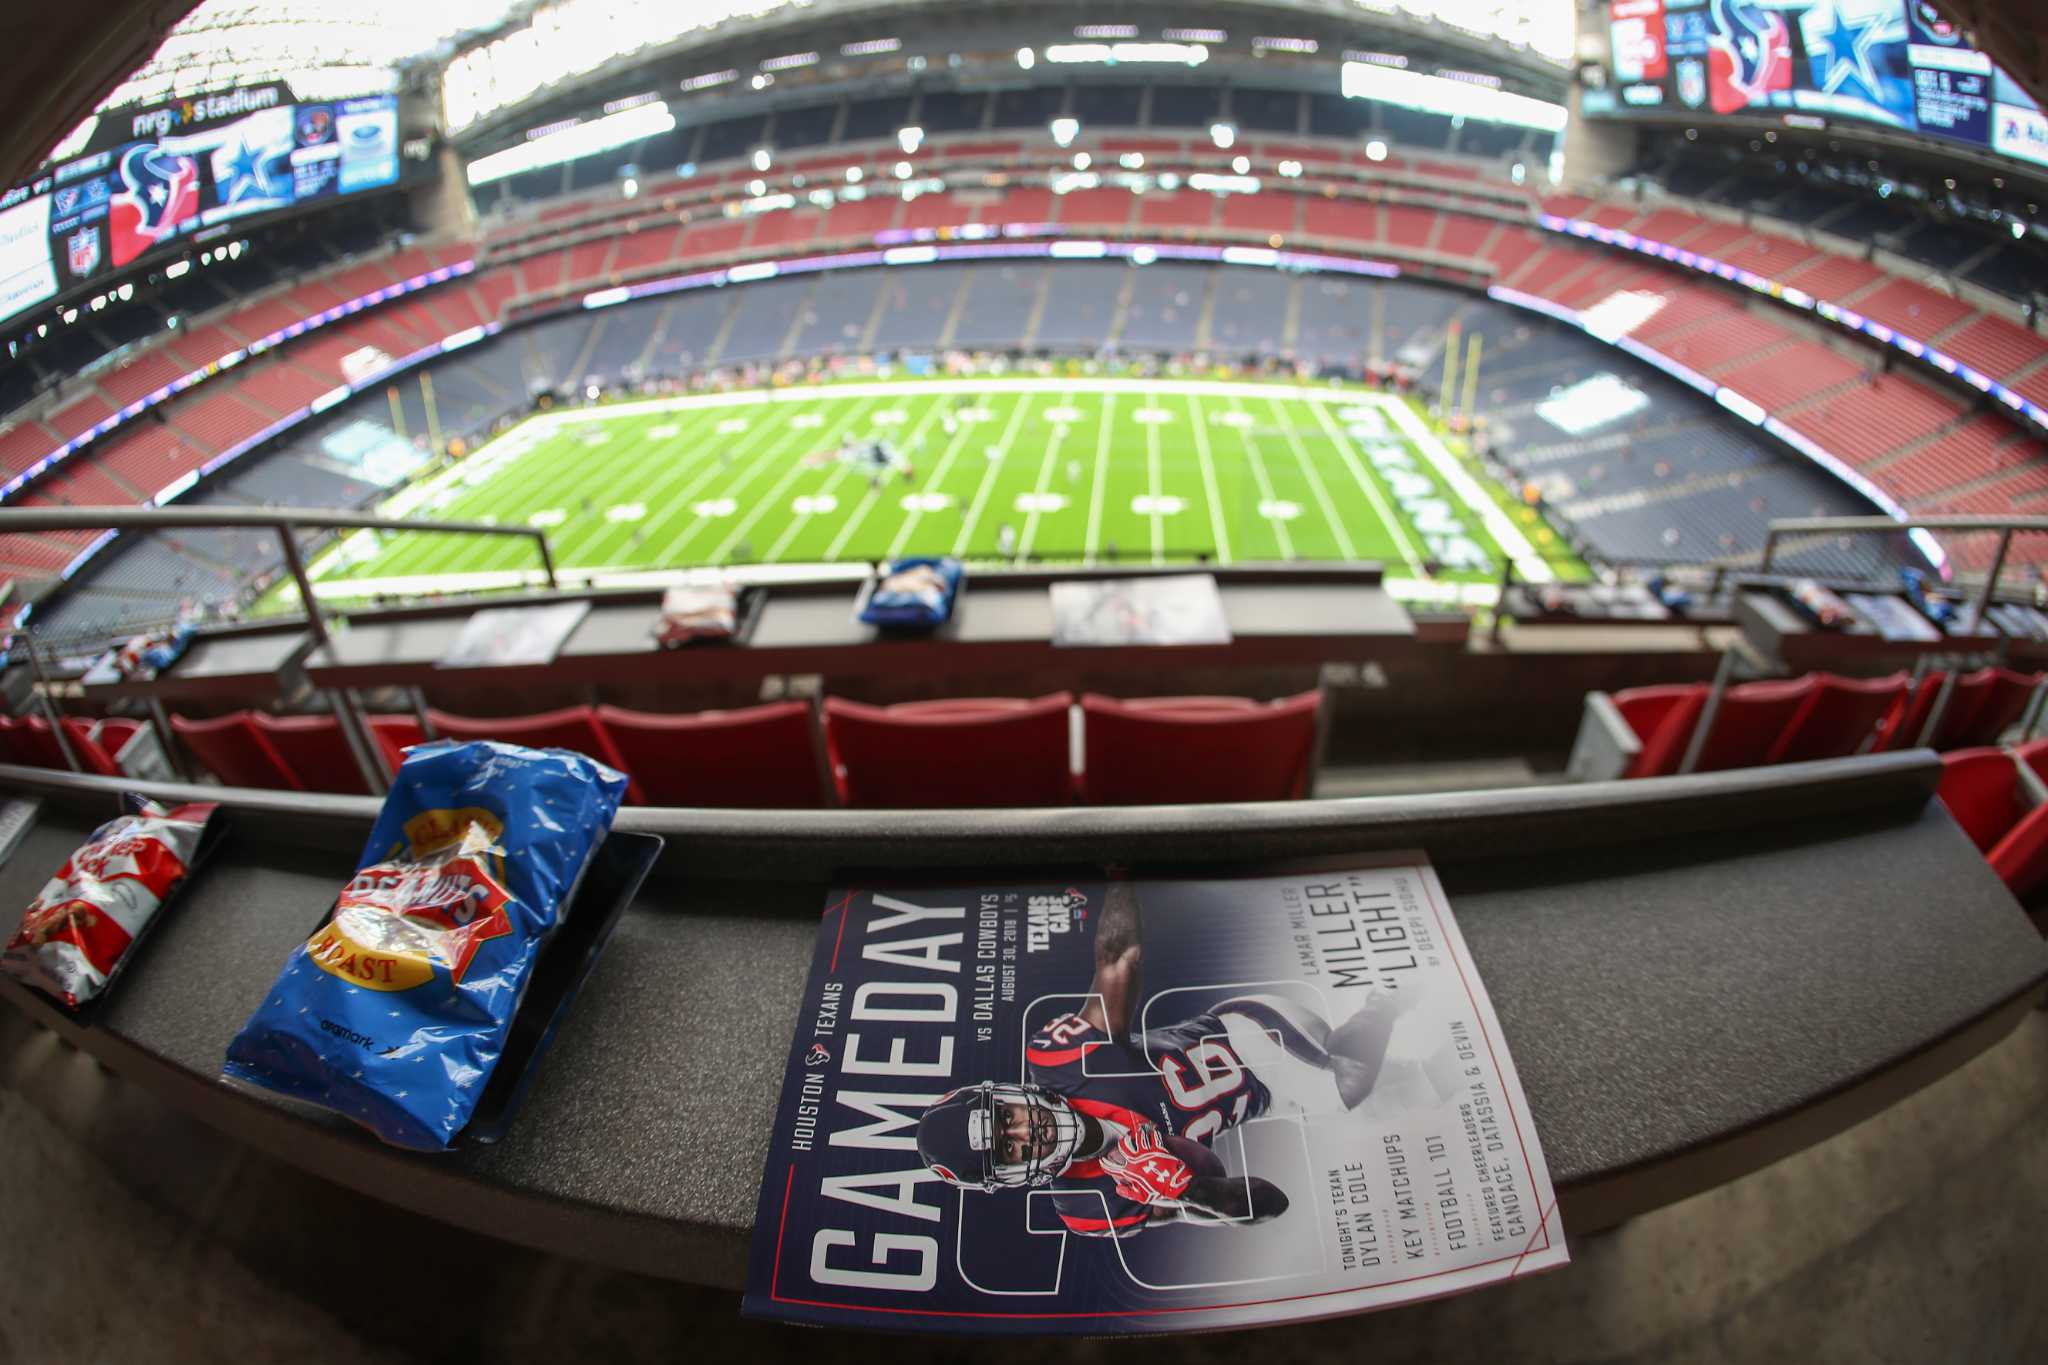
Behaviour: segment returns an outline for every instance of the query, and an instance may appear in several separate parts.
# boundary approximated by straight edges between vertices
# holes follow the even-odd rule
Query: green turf
[[[1018,558],[1055,563],[1223,563],[1363,559],[1384,561],[1390,579],[1411,585],[1491,582],[1503,553],[1474,502],[1498,506],[1553,561],[1559,542],[1452,443],[1437,458],[1462,463],[1478,484],[1457,491],[1384,409],[1400,400],[1356,390],[1162,380],[1112,392],[1099,379],[1006,379],[849,384],[727,396],[727,401],[662,400],[540,415],[384,505],[387,514],[544,526],[560,569],[619,572],[705,565],[873,561],[906,554],[954,554],[973,562],[996,561],[1003,527],[1011,528]],[[379,591],[498,586],[478,577],[536,567],[530,542],[440,535],[373,537],[364,532],[323,555],[314,576]],[[1423,528],[1396,504],[1425,487],[1490,561],[1464,569],[1437,567]],[[830,455],[845,436],[888,439],[912,459],[915,475],[881,483]],[[1396,446],[1410,457],[1408,473],[1376,469],[1368,451]],[[1356,420],[1369,420],[1382,434],[1352,435]]]

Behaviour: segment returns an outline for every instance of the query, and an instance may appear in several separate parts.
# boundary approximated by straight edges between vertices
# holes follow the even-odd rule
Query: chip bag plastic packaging
[[[399,1147],[444,1150],[467,1123],[500,1056],[530,975],[587,863],[608,831],[627,784],[624,776],[577,753],[484,741],[412,747],[397,773],[355,875],[341,893],[331,918],[288,957],[280,977],[228,1048],[224,1076],[335,1110]]]
[[[27,909],[18,928],[0,952],[0,969],[75,1008],[99,995],[122,959],[185,876],[216,806],[212,803],[185,804],[169,809],[131,795],[134,812],[100,826],[51,879]]]
[[[959,560],[948,558],[904,558],[889,565],[858,614],[861,622],[869,625],[903,629],[934,628],[945,623],[951,616],[964,574]]]

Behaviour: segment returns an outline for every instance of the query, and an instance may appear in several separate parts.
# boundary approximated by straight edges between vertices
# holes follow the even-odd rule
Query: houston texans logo
[[[1792,66],[1791,33],[1783,14],[1762,9],[1751,0],[1712,0],[1713,33],[1708,40],[1710,98],[1715,112],[1728,113],[1766,102],[1768,92],[1791,88]]]
[[[805,1055],[804,1065],[810,1069],[818,1069],[830,1063],[832,1056],[829,1050],[821,1043],[813,1043]]]
[[[194,159],[147,143],[130,148],[122,157],[117,171],[122,186],[111,198],[109,212],[110,253],[113,266],[123,266],[172,237],[180,224],[195,216],[199,199],[199,167]]]

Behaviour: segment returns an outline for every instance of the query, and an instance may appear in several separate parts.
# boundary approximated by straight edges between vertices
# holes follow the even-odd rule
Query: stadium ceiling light
[[[1231,164],[1234,173],[1240,176],[1248,175],[1250,168],[1250,163],[1247,157],[1241,155],[1234,158]]]
[[[1021,70],[1030,71],[1036,64],[1036,55],[1032,48],[1026,47],[1018,50],[1016,54],[1016,61]]]
[[[1092,163],[1092,159],[1088,153],[1084,152],[1074,154],[1073,161],[1075,171],[1087,171]]]
[[[917,126],[907,126],[899,129],[897,136],[899,147],[906,156],[917,152],[924,138],[924,130]]]
[[[165,271],[167,279],[177,279],[189,272],[192,267],[190,260],[180,260],[170,264]]]
[[[899,161],[895,166],[894,170],[896,178],[900,180],[908,180],[914,172],[910,163],[906,161]]]
[[[774,83],[774,77],[764,72],[757,72],[749,81],[751,89],[758,91],[765,89]]]
[[[1233,124],[1218,121],[1210,126],[1210,135],[1215,146],[1219,149],[1229,149],[1234,145],[1236,138],[1236,130]]]
[[[1080,130],[1079,120],[1072,118],[1057,118],[1051,121],[1050,128],[1051,134],[1057,146],[1063,148],[1070,146],[1076,138]]]
[[[764,195],[767,189],[765,181],[761,179],[754,179],[748,183],[748,189],[750,194],[757,197]]]
[[[1135,152],[1123,153],[1119,158],[1119,165],[1125,170],[1141,170],[1146,162],[1142,153]]]
[[[1365,152],[1368,159],[1374,162],[1381,162],[1387,159],[1388,153],[1388,146],[1383,140],[1373,139],[1366,144]]]
[[[756,148],[752,156],[753,167],[757,173],[766,173],[772,166],[772,152],[766,147]]]
[[[2012,236],[2017,240],[2025,237],[2027,230],[2026,224],[2017,219],[2013,219],[2009,225]]]
[[[862,181],[864,173],[861,167],[849,167],[844,175],[848,184],[858,184]]]
[[[1278,174],[1286,178],[1299,178],[1303,172],[1303,164],[1296,160],[1282,160],[1277,167]]]
[[[623,197],[630,199],[637,197],[639,187],[638,180],[630,176],[623,179],[621,187]]]

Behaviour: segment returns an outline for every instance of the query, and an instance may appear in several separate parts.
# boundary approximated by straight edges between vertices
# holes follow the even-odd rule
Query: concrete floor
[[[253,1155],[181,1117],[3,1009],[0,1013],[0,1218],[0,1361],[336,1361],[487,1359],[654,1361],[745,1355],[754,1365],[885,1349],[899,1363],[962,1358],[963,1346],[850,1337],[739,1321],[735,1298],[549,1257],[430,1223]],[[2012,1036],[1958,1072],[1848,1134],[1736,1183],[1576,1244],[1568,1270],[1459,1298],[1313,1326],[1184,1339],[1171,1346],[1175,1362],[1411,1359],[1547,1361],[2048,1361],[2048,1252],[2048,1014],[2032,1013]],[[1122,1359],[1130,1342],[1090,1341],[1067,1348],[1075,1360]],[[975,1347],[977,1359],[1044,1357],[1044,1346]]]

